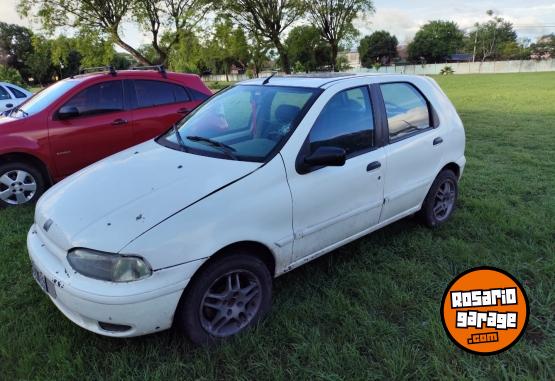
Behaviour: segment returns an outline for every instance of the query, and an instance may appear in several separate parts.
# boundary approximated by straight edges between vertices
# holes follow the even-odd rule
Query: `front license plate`
[[[55,287],[53,283],[48,281],[46,277],[41,271],[36,268],[34,264],[32,266],[32,273],[33,277],[43,291],[51,296],[55,298],[56,294]]]

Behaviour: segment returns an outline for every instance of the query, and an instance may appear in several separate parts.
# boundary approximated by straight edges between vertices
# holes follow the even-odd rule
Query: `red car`
[[[0,206],[17,205],[35,201],[48,186],[92,163],[117,152],[157,136],[169,128],[212,94],[197,75],[166,72],[161,66],[153,70],[106,71],[80,75],[57,82],[0,118]]]

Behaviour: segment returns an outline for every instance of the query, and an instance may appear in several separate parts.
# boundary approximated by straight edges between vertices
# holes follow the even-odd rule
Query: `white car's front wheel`
[[[225,255],[217,259],[196,275],[184,294],[178,308],[174,324],[184,331],[195,344],[202,345],[235,335],[256,324],[271,308],[272,278],[265,263],[255,256],[243,253]]]

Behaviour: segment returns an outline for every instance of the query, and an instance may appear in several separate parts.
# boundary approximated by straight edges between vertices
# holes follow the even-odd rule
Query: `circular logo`
[[[478,267],[466,271],[456,277],[449,285],[444,293],[441,306],[441,315],[444,328],[450,338],[457,346],[471,353],[482,355],[491,355],[507,350],[520,339],[528,322],[529,314],[528,299],[522,286],[513,276],[502,270],[491,267]]]

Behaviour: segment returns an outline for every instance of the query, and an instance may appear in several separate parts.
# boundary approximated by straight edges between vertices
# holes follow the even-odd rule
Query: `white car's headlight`
[[[79,248],[70,251],[67,256],[68,261],[76,271],[85,276],[97,279],[115,282],[126,282],[138,280],[148,277],[152,274],[152,270],[148,263],[140,257],[132,256],[124,256],[117,254],[108,253]]]

